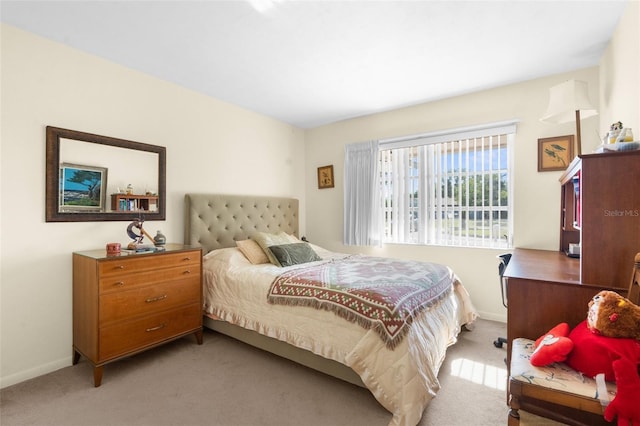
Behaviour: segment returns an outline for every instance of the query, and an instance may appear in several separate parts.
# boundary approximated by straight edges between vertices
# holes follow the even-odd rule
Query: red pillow
[[[568,354],[572,351],[574,344],[567,336],[569,333],[569,325],[566,323],[560,323],[535,341],[535,349],[530,358],[530,364],[540,367],[548,365],[554,362],[561,362],[565,360]]]
[[[630,338],[619,338],[607,337],[593,333],[587,327],[587,321],[585,320],[576,326],[569,335],[574,344],[574,348],[568,357],[566,363],[572,368],[592,378],[603,372],[607,381],[615,381],[615,377],[613,369],[613,361],[622,357],[626,358],[636,363],[640,363],[640,341]]]

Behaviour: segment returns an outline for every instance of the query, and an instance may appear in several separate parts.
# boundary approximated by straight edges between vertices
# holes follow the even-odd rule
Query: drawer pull
[[[154,327],[148,328],[144,331],[149,332],[150,332],[159,330],[167,326],[164,323]]]
[[[185,261],[189,261],[192,259],[190,257],[186,257],[182,260]]]
[[[124,286],[124,282],[123,281],[119,281],[114,284],[116,286]]]
[[[114,268],[117,269],[121,270],[125,269],[124,265],[118,265]]]
[[[186,270],[182,273],[186,274],[190,274],[192,272],[190,270]]]
[[[167,298],[167,296],[165,293],[164,295],[150,298],[146,299],[145,302],[148,303],[156,302]]]

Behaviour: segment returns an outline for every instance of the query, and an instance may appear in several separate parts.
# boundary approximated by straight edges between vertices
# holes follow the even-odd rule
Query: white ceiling
[[[2,1],[0,5],[0,18],[3,22],[219,99],[303,128],[309,128],[345,119],[454,96],[544,76],[597,65],[626,5],[626,1],[322,1],[263,0],[207,1]]]

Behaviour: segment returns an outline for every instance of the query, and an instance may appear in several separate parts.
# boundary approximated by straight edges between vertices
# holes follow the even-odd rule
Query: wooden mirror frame
[[[166,148],[158,146],[109,137],[55,127],[46,126],[46,222],[112,221],[130,221],[141,216],[140,212],[59,212],[60,164],[60,139],[68,139],[154,153],[158,154],[158,181],[157,185],[158,205],[158,211],[142,213],[144,220],[165,220],[166,206]]]

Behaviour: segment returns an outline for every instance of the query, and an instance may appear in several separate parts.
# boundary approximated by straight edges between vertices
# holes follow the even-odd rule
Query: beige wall
[[[304,144],[302,131],[280,122],[213,99],[15,29],[2,24],[1,41],[1,228],[0,361],[1,385],[6,386],[71,364],[71,255],[73,251],[102,247],[109,241],[127,243],[126,222],[49,223],[44,222],[45,146],[45,126],[51,125],[167,147],[167,221],[147,223],[145,227],[151,234],[160,228],[171,242],[181,242],[183,235],[182,205],[184,192],[214,192],[293,196],[299,198],[304,209]]]
[[[625,11],[600,63],[600,106],[602,110],[600,117],[600,128],[605,132],[609,127],[611,123],[621,121],[625,127],[632,128],[635,140],[640,140],[640,1],[629,1]]]

